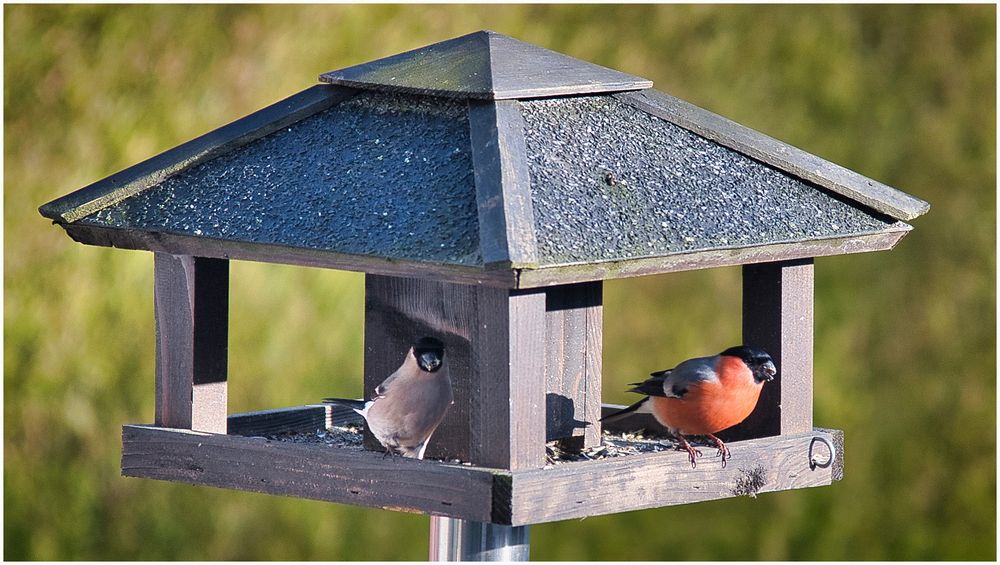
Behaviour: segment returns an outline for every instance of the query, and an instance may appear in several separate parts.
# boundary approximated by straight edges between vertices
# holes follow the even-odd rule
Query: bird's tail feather
[[[337,404],[351,409],[363,415],[367,412],[368,403],[363,400],[336,398],[324,398],[322,402],[326,403]]]
[[[612,422],[621,419],[634,412],[647,412],[644,405],[650,398],[646,397],[629,406],[611,414],[609,414],[601,418],[601,422]]]

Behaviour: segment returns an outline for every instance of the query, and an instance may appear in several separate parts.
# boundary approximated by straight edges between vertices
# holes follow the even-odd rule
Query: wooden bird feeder
[[[484,30],[416,50],[322,75],[320,84],[41,207],[40,212],[81,243],[155,252],[156,423],[124,426],[122,474],[445,516],[478,522],[515,526],[832,483],[842,477],[842,433],[812,424],[814,257],[891,249],[911,228],[905,222],[929,210],[925,202],[651,88],[653,83]],[[422,460],[385,459],[375,444],[366,450],[261,439],[261,430],[316,429],[331,416],[330,407],[311,406],[240,415],[226,413],[229,260],[249,260],[365,272],[364,389],[367,394],[395,368],[415,337],[432,334],[444,340],[456,400]],[[743,264],[743,337],[771,353],[780,371],[749,420],[725,434],[735,457],[725,469],[710,456],[692,470],[686,453],[676,450],[546,466],[546,442],[556,440],[581,448],[601,443],[602,280]],[[650,423],[639,416],[615,423],[617,429],[634,429]]]

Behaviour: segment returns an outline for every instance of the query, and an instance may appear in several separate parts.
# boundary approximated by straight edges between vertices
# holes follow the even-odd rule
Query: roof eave
[[[252,242],[228,240],[182,234],[97,226],[84,223],[56,222],[77,242],[91,245],[225,259],[242,260],[325,268],[507,288],[529,288],[747,264],[790,260],[892,249],[913,227],[899,221],[889,229],[872,233],[732,248],[719,248],[659,256],[580,264],[564,264],[536,268],[508,261],[498,261],[484,265],[461,265],[345,254],[322,250]]]
[[[786,261],[826,256],[888,250],[893,248],[913,227],[902,222],[898,222],[890,228],[879,232],[831,237],[820,239],[772,243],[752,246],[717,248],[658,256],[606,261],[594,263],[551,265],[535,269],[522,269],[518,275],[518,288],[538,287],[641,276],[710,268],[769,262]]]

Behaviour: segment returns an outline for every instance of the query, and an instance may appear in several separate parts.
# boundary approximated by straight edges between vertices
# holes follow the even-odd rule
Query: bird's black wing
[[[672,369],[658,372],[642,383],[632,383],[636,386],[629,391],[637,392],[653,396],[669,397],[683,399],[691,387],[707,381],[718,380],[715,370],[719,356],[687,359]]]
[[[631,383],[629,384],[634,387],[627,391],[645,394],[651,396],[657,396],[661,397],[668,396],[664,389],[664,382],[669,376],[671,371],[668,370],[654,373],[652,377],[641,382]]]

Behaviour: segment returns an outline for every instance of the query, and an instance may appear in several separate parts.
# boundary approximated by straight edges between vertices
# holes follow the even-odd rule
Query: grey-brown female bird
[[[366,420],[368,428],[389,454],[399,453],[405,457],[422,459],[430,438],[443,419],[449,407],[454,402],[451,382],[447,370],[441,371],[444,361],[444,344],[435,338],[423,337],[413,344],[407,353],[400,367],[375,388],[373,399],[365,401],[327,397],[323,402],[339,404],[354,410]]]

